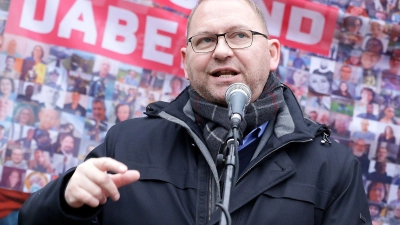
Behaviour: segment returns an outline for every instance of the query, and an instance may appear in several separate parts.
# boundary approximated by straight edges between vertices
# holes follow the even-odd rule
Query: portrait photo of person
[[[364,107],[371,103],[375,103],[375,99],[376,95],[374,89],[365,86],[361,88],[357,95],[357,88],[356,91],[356,106],[359,107]]]
[[[334,78],[333,77],[335,65],[335,61],[329,60],[324,58],[316,57],[311,57],[310,71],[313,71],[310,73],[314,74],[323,75],[329,78],[330,79]]]
[[[63,111],[74,115],[79,116],[85,117],[86,115],[86,108],[83,106],[86,106],[88,101],[88,97],[86,95],[82,95],[78,92],[74,91],[74,92],[66,94],[64,108],[63,106]]]
[[[389,125],[386,125],[384,128],[383,132],[379,134],[378,141],[378,143],[380,143],[382,142],[395,144],[396,142],[396,138],[394,132],[393,126]]]
[[[295,69],[309,71],[310,65],[310,57],[304,52],[299,51],[295,52],[296,51],[290,51],[289,54],[288,67],[291,67]]]
[[[99,58],[99,64],[94,66],[94,71],[95,71],[92,75],[92,80],[90,84],[89,91],[88,95],[95,98],[102,99],[108,99],[112,98],[113,88],[114,90],[115,77],[115,73],[111,73],[112,69],[112,62],[110,59],[104,58]]]
[[[166,75],[166,79],[165,80],[163,89],[163,93],[160,100],[163,101],[169,102],[175,99],[188,84],[187,84],[185,80],[181,78],[176,76]]]
[[[395,90],[400,91],[400,51],[396,50],[390,55],[389,62],[389,68],[382,71],[381,78],[382,79],[381,84],[381,88]]]
[[[300,103],[301,99],[306,97],[308,92],[308,83],[310,75],[307,71],[294,69],[290,68],[287,68],[286,73],[287,79],[285,83],[293,92],[297,98]]]
[[[37,101],[39,102],[39,106],[44,108],[56,110],[61,111],[63,107],[65,98],[65,92],[45,85],[43,85],[41,89],[41,92],[34,96]]]
[[[39,129],[46,130],[58,130],[60,121],[60,111],[54,110],[56,109],[47,108],[41,107],[38,114],[38,121],[37,126]]]
[[[124,121],[128,119],[132,118],[133,114],[133,111],[131,106],[127,104],[118,104],[115,108],[115,112],[116,118],[115,123],[123,122]]]
[[[34,151],[32,155],[32,159],[29,162],[29,169],[44,173],[51,173],[52,171],[52,167],[49,153],[45,151],[38,149],[34,150]]]
[[[385,123],[397,125],[399,124],[397,120],[393,117],[395,117],[395,111],[394,107],[393,107],[389,105],[385,105],[387,106],[383,106],[380,114],[378,122]]]
[[[34,97],[32,96],[36,95],[35,91],[36,93],[38,90],[38,88],[34,83],[21,81],[19,83],[18,94],[16,99],[17,101],[33,105],[38,105],[38,102],[32,98]]]
[[[12,119],[12,114],[11,116],[14,106],[14,105],[12,101],[7,99],[1,98],[0,99],[0,121],[11,121]]]
[[[370,120],[377,121],[378,119],[377,113],[378,106],[372,103],[368,103],[365,107],[360,107],[358,108],[363,108],[361,112],[357,113],[355,113],[357,117],[358,117]]]
[[[343,81],[341,82],[340,83],[338,89],[332,91],[332,94],[340,97],[351,99],[353,98],[353,94],[350,93],[349,87],[348,83],[347,83]]]
[[[85,124],[86,135],[88,135],[91,141],[92,140],[99,141],[103,139],[106,131],[107,131],[108,127],[108,119],[107,115],[106,104],[104,100],[103,99],[99,99],[93,98],[95,99],[92,99],[90,110],[91,110],[91,114],[88,118],[87,116]]]
[[[354,143],[353,142],[352,146],[349,146],[354,156],[356,156],[359,161],[361,165],[361,170],[364,177],[366,177],[368,173],[370,162],[370,160],[368,156],[369,154],[369,149],[370,145],[363,139],[352,139]]]
[[[37,191],[44,187],[50,180],[49,175],[44,174],[46,173],[36,171],[28,170],[26,174],[26,176],[24,180],[24,185],[23,190],[26,192],[32,193]]]
[[[21,148],[12,148],[14,149],[10,149],[11,155],[10,153],[10,158],[4,162],[4,166],[5,166],[22,169],[28,169],[28,165],[26,160],[25,159],[24,154],[24,150]]]
[[[368,200],[379,203],[386,203],[388,195],[389,187],[389,185],[381,182],[377,182],[373,181],[368,183],[367,186],[367,194]]]
[[[18,191],[22,191],[23,180],[25,175],[25,170],[21,169],[4,166],[3,168],[2,178],[0,183],[0,187],[4,188]]]
[[[20,79],[24,81],[35,82],[33,83],[43,84],[44,82],[46,71],[45,54],[45,50],[42,44],[37,44],[33,46],[32,50],[31,55],[25,58],[24,58],[22,66]]]
[[[16,91],[14,80],[10,78],[4,77],[0,77],[0,98],[2,98],[10,100],[15,100],[17,96]]]
[[[38,109],[37,108],[37,107],[29,105],[30,104],[19,104],[14,107],[14,115],[13,122],[16,123],[17,123],[22,126],[34,126],[37,121],[37,117],[36,113]]]
[[[348,128],[352,120],[352,117],[339,113],[331,113],[331,121],[330,125],[332,133],[332,136],[337,136],[347,138],[349,138],[351,133]]]
[[[123,81],[124,81],[124,83],[135,87],[139,87],[140,82],[141,78],[141,74],[137,71],[134,69],[130,69],[126,75]]]
[[[317,94],[322,94],[327,95],[331,94],[331,86],[332,80],[326,76],[324,75],[314,74],[310,74],[309,81],[309,86],[308,88],[309,92]]]
[[[1,76],[13,79],[19,79],[20,73],[16,70],[15,65],[17,59],[13,56],[7,55],[5,58],[5,66],[4,70],[0,72],[0,74]]]
[[[370,39],[374,38],[379,40],[382,47],[381,51],[378,52],[383,53],[385,53],[388,46],[389,41],[389,37],[385,32],[385,24],[383,21],[375,20],[371,19],[369,22],[369,30],[365,36],[364,35],[363,44],[363,49],[368,49],[367,44]],[[378,44],[378,42],[374,42],[377,44]]]
[[[61,75],[59,71],[56,70],[58,69],[54,69],[50,71],[49,71],[46,76],[46,80],[45,85],[47,85],[49,87],[53,88],[57,90],[62,90],[61,84]],[[49,67],[48,69],[50,69]]]

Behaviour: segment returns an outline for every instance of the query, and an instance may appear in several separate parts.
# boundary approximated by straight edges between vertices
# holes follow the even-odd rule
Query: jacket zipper
[[[310,139],[300,140],[290,141],[286,143],[275,149],[274,149],[264,156],[258,161],[242,174],[238,179],[236,183],[237,184],[241,179],[242,178],[252,169],[263,160],[270,155],[280,149],[288,144],[295,142],[298,142],[303,143],[312,141],[313,140],[312,138]]]

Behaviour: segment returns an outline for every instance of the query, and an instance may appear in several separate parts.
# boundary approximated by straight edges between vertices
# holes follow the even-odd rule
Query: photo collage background
[[[25,37],[4,33],[7,17],[7,12],[10,1],[0,1],[0,35],[1,40],[0,57],[0,188],[11,189],[26,192],[33,192],[38,190],[60,174],[82,162],[86,156],[91,150],[102,142],[108,129],[113,125],[130,118],[142,117],[147,105],[155,101],[172,101],[189,84],[186,79],[173,75],[125,64],[106,57],[90,53],[35,41]]]
[[[171,101],[189,84],[186,80],[174,75],[126,64],[95,54],[34,41],[28,38],[4,33],[9,1],[0,1],[0,162],[0,188],[12,189],[27,192],[34,192],[68,169],[81,163],[89,152],[102,141],[107,131],[112,125],[130,118],[141,117],[147,105],[155,100]],[[305,114],[315,121],[328,124],[331,129],[331,139],[344,144],[360,160],[364,184],[370,206],[370,211],[375,224],[393,224],[400,221],[400,36],[400,0],[322,0],[313,2],[338,8],[340,12],[329,56],[324,56],[282,46],[281,63],[276,72],[281,81],[293,90]],[[166,9],[182,16],[187,16],[147,0],[128,0],[144,5]]]

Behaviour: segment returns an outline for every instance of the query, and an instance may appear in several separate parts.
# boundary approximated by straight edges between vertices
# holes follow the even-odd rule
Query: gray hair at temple
[[[266,22],[264,15],[256,4],[251,0],[242,0],[248,3],[261,20],[265,29],[267,37],[269,34]],[[198,0],[197,4],[196,5],[192,10],[188,18],[187,29],[187,37],[189,33],[189,29],[192,19],[192,18],[199,5],[203,2],[208,1],[213,1],[211,0]],[[215,1],[221,1],[219,0],[212,0]]]

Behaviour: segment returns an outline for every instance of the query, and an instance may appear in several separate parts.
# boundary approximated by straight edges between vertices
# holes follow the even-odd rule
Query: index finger
[[[114,159],[107,157],[104,157],[100,158],[96,158],[88,159],[92,161],[93,165],[97,167],[99,170],[104,171],[111,171],[117,173],[123,173],[127,171],[127,166],[124,164]]]

